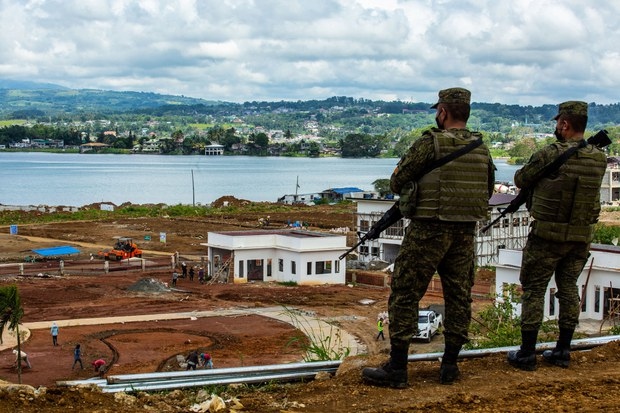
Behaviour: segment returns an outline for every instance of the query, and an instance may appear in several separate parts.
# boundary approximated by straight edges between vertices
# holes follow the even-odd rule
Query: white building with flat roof
[[[205,146],[205,155],[210,156],[216,156],[223,155],[224,153],[224,146],[222,145],[216,144],[213,144]]]
[[[581,300],[581,319],[604,320],[611,316],[617,320],[620,315],[620,248],[615,246],[598,244],[593,244],[590,251],[591,255],[577,281],[579,288]],[[519,276],[521,268],[522,250],[499,250],[499,256],[496,268],[496,293],[498,297],[502,297],[510,285],[520,286]],[[558,299],[554,296],[558,289],[554,277],[547,287],[547,292],[545,296],[544,313],[545,320],[554,320],[558,318],[559,306]],[[516,309],[519,316],[522,310],[519,303]]]
[[[346,282],[346,266],[338,257],[347,250],[346,236],[302,230],[249,230],[241,231],[208,232],[208,243],[201,244],[208,247],[208,275],[221,281],[236,283],[245,283],[253,281],[292,282],[300,285],[341,284]]]

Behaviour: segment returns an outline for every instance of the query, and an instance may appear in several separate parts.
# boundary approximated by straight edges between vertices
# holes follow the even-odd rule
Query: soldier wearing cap
[[[559,301],[559,337],[554,350],[548,350],[543,353],[543,360],[561,367],[568,367],[570,360],[570,342],[579,320],[580,302],[577,280],[588,259],[590,246],[600,210],[600,187],[606,168],[606,155],[601,149],[584,141],[588,107],[586,102],[568,101],[560,104],[557,116],[555,134],[557,141],[534,153],[526,165],[516,172],[514,182],[519,188],[530,190],[531,197],[527,205],[533,219],[521,263],[520,281],[523,289],[521,319],[522,342],[519,350],[508,352],[508,362],[519,369],[532,371],[536,369],[535,345],[544,314],[544,303],[548,284],[554,273],[557,290],[555,296]],[[541,171],[570,148],[578,146],[578,150],[566,160],[558,170],[540,179]]]
[[[390,358],[381,368],[364,368],[362,375],[365,380],[373,384],[402,388],[408,385],[407,365],[408,351],[411,339],[417,332],[418,306],[435,272],[439,274],[443,285],[446,310],[445,321],[445,349],[438,379],[443,384],[451,384],[458,376],[457,358],[462,345],[466,342],[471,315],[471,289],[473,284],[475,252],[474,243],[476,222],[487,218],[488,200],[493,191],[495,167],[487,147],[481,144],[441,166],[428,170],[434,162],[480,139],[482,134],[469,131],[466,125],[469,117],[471,92],[462,88],[440,90],[438,102],[434,105],[437,127],[425,131],[399,162],[391,177],[391,190],[399,195],[399,209],[410,222],[395,262],[388,305],[390,346]]]

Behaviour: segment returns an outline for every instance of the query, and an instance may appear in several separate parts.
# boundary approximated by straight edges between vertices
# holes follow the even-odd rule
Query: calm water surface
[[[177,204],[210,203],[222,196],[229,195],[254,201],[275,201],[284,194],[295,194],[297,178],[299,182],[298,193],[311,193],[337,187],[357,187],[364,190],[372,190],[375,179],[389,178],[398,160],[394,158],[380,159],[308,158],[225,156],[214,157],[196,156],[69,154],[36,153],[32,152],[0,153],[0,204],[11,205],[71,205],[78,206],[105,201],[120,204],[124,202]],[[501,160],[495,160],[498,167],[497,180],[512,181],[516,167],[507,164]]]

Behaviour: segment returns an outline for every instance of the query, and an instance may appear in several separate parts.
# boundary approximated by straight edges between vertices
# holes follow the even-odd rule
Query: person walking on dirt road
[[[177,273],[176,268],[174,271],[173,269],[172,280],[172,286],[175,287],[176,287],[178,278],[179,278],[178,271]]]
[[[376,340],[379,340],[377,339],[382,338],[384,340],[385,340],[384,333],[384,321],[382,317],[380,317],[377,323],[378,335],[377,334]]]
[[[76,346],[74,350],[74,362],[72,366],[72,370],[73,370],[76,364],[79,363],[81,369],[84,369],[81,357],[81,346],[80,344],[76,344]]]
[[[59,332],[59,328],[56,322],[53,322],[51,328],[50,327],[50,332],[52,336],[53,344],[53,346],[57,346],[58,345],[58,341],[57,340]]]

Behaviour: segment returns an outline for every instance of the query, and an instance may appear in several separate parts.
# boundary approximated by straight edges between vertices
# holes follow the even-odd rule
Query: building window
[[[582,285],[581,291],[582,289],[581,300],[581,312],[585,312],[586,310],[586,303],[587,299],[586,292],[586,286],[584,285]]]
[[[555,315],[555,296],[556,290],[555,288],[551,288],[550,290],[549,303],[549,315],[551,316]]]
[[[295,261],[291,261],[291,272],[292,274],[296,274],[296,263]]]
[[[243,260],[239,260],[239,265],[238,263],[239,269],[239,278],[244,278],[244,262]]]
[[[272,259],[267,259],[267,275],[268,277],[272,276]]]
[[[600,299],[601,287],[599,286],[595,286],[594,306],[594,312],[596,313],[600,313]]]
[[[340,261],[338,260],[336,261],[335,262],[335,273],[340,273]]]
[[[368,220],[360,220],[360,231],[365,232],[369,230],[370,229],[370,225]]]
[[[315,273],[318,274],[328,274],[332,273],[332,261],[317,261],[315,264]]]
[[[359,247],[359,251],[360,255],[368,255],[369,250],[368,246],[367,246],[364,245]]]
[[[379,247],[372,247],[371,250],[371,255],[373,256],[377,256],[378,258],[379,254]]]
[[[282,259],[278,259],[279,272],[283,272],[284,270],[284,260]]]
[[[313,263],[309,262],[307,264],[307,275],[311,275],[312,273],[312,264]]]

